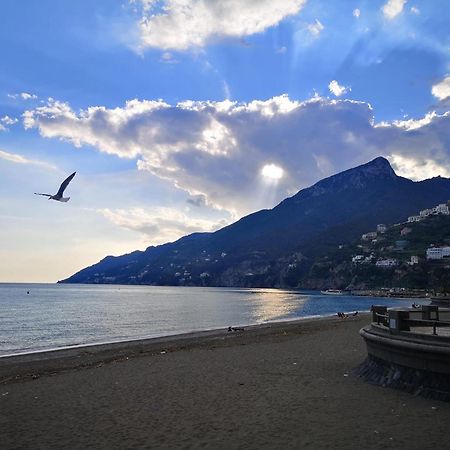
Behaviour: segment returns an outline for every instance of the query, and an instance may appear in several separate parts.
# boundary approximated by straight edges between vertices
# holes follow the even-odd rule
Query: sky
[[[450,175],[450,5],[447,0],[107,0],[62,2],[58,0],[1,0],[0,15],[0,282],[56,282],[109,255],[118,255],[175,240],[196,231],[214,231],[254,211],[275,206],[278,202],[323,178],[381,156],[388,158],[397,174],[416,180]],[[77,174],[64,193],[72,199],[64,204],[37,196],[33,192],[55,193],[63,179],[76,170]]]

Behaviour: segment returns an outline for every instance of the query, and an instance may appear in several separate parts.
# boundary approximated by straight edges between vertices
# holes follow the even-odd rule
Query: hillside
[[[388,227],[385,233],[378,233],[377,239],[365,241],[359,238],[349,245],[339,246],[326,254],[315,259],[308,273],[304,274],[298,283],[308,288],[363,289],[395,288],[416,289],[425,289],[437,292],[450,292],[450,263],[449,259],[435,260],[426,260],[426,250],[431,247],[450,246],[450,215],[440,215],[429,217],[419,222],[398,224]],[[392,267],[381,267],[376,264],[383,264],[383,260],[392,263]]]
[[[106,283],[129,284],[239,286],[302,286],[316,258],[324,255],[339,244],[350,244],[364,232],[373,228],[379,223],[395,223],[403,221],[418,210],[447,201],[450,197],[450,180],[438,177],[420,182],[416,182],[397,176],[386,159],[380,157],[368,163],[327,178],[283,201],[271,210],[258,211],[214,233],[196,233],[182,238],[175,242],[117,257],[110,256],[62,281],[69,283]]]

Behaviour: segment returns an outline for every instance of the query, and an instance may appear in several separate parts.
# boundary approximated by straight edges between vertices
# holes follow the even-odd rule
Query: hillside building
[[[378,267],[383,268],[387,268],[394,267],[398,265],[398,261],[395,259],[391,258],[387,258],[387,259],[378,260],[375,265]]]
[[[408,222],[410,223],[414,222],[418,222],[423,218],[419,215],[415,215],[413,216],[409,216],[408,218]]]
[[[378,224],[377,227],[377,232],[381,233],[385,233],[387,230],[387,226],[384,224]]]
[[[370,233],[363,234],[361,238],[363,240],[371,240],[376,238],[377,236],[377,232],[368,232]]]
[[[435,214],[439,214],[448,215],[450,214],[449,208],[447,204],[440,204],[433,208]]]
[[[426,256],[427,260],[437,260],[441,259],[448,258],[450,257],[450,246],[446,246],[448,247],[434,247],[428,248],[426,252]]]
[[[407,263],[410,265],[415,265],[419,263],[419,257],[415,255],[412,255],[409,262]]]

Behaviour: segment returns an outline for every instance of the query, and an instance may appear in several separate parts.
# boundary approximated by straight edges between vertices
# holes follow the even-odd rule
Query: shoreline
[[[147,342],[168,339],[168,340],[188,337],[192,338],[204,336],[207,333],[221,333],[228,328],[219,327],[221,328],[209,328],[198,330],[191,330],[183,331],[173,334],[159,334],[144,336],[126,338],[108,341],[101,341],[89,343],[73,344],[65,346],[46,348],[31,350],[21,350],[12,353],[0,354],[0,367],[2,359],[18,357],[33,357],[33,355],[43,355],[45,359],[49,355],[54,352],[77,350],[81,350],[86,349],[87,351],[91,349],[95,351],[95,347],[102,347],[117,346],[118,349],[122,344],[126,346],[134,343],[138,344],[142,342]],[[335,317],[337,313],[332,313],[323,315],[313,315],[275,320],[257,324],[248,324],[240,323],[231,325],[237,327],[243,327],[247,330],[274,325],[278,325],[286,323],[293,323],[311,320],[317,320],[331,318]],[[359,310],[358,314],[368,314],[371,310]],[[342,311],[348,315],[349,311]]]
[[[344,319],[338,318],[335,314],[323,316],[312,316],[250,325],[236,326],[245,330],[229,332],[227,328],[217,328],[155,337],[128,339],[117,341],[76,345],[65,347],[4,355],[0,356],[0,385],[13,381],[21,380],[38,374],[53,373],[60,371],[90,367],[98,364],[145,355],[191,348],[203,347],[212,343],[217,345],[227,344],[232,340],[259,338],[270,335],[275,335],[281,332],[286,333],[294,331],[307,331],[328,323],[338,323],[343,320],[352,320],[371,317],[368,311],[360,312],[357,318],[351,317]]]

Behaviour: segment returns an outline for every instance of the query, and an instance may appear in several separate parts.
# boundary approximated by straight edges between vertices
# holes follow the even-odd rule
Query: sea
[[[369,311],[372,304],[391,306],[410,306],[413,302],[422,303],[416,299],[400,299],[352,296],[331,296],[312,291],[298,291],[274,289],[252,289],[230,288],[135,286],[106,285],[0,283],[0,357],[14,354],[36,352],[74,346],[116,342],[133,339],[156,337],[235,326],[241,326],[332,315],[340,312]]]

